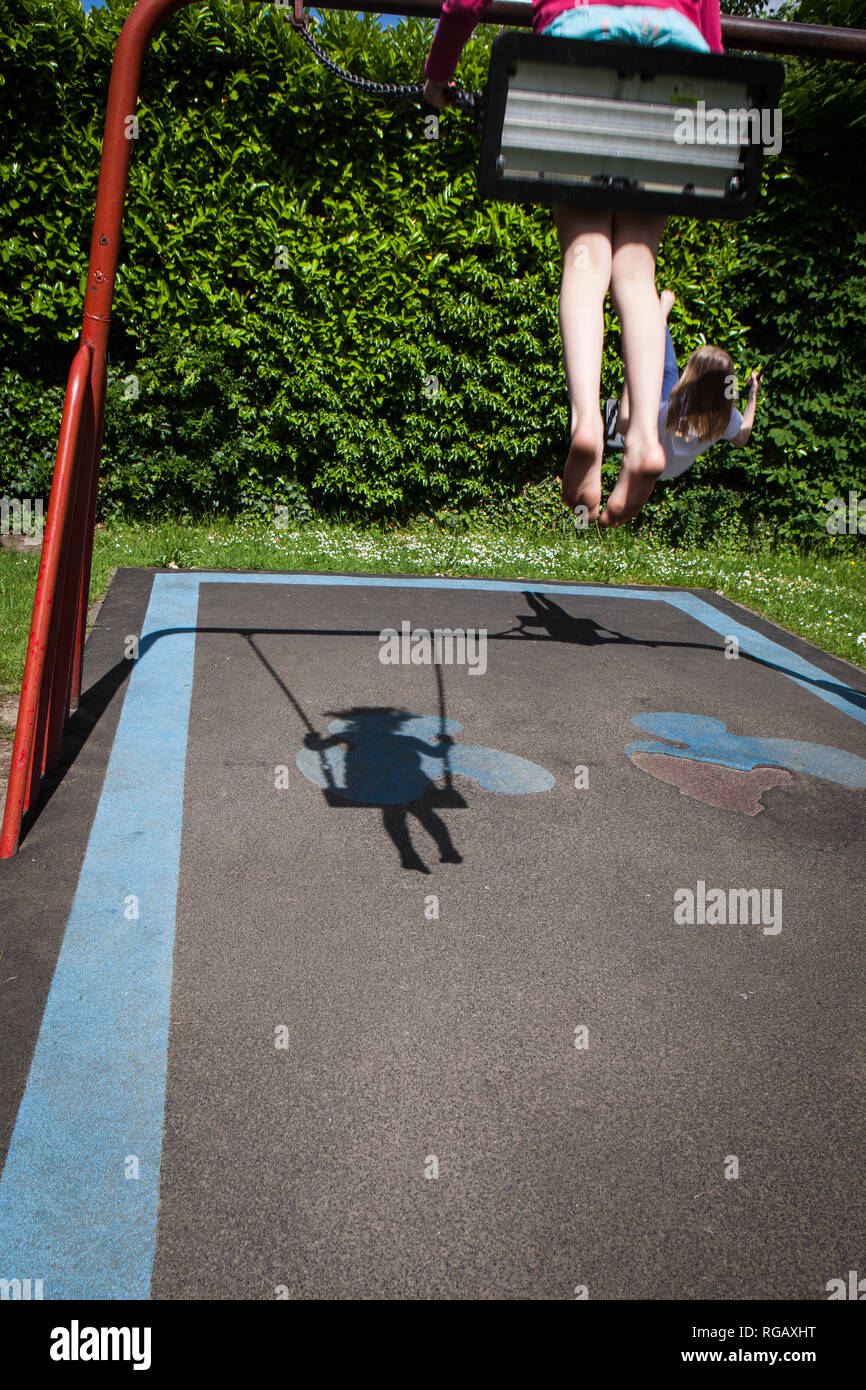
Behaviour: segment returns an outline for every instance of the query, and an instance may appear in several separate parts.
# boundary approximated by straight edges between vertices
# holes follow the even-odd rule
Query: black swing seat
[[[509,32],[494,41],[483,103],[483,122],[478,187],[482,197],[499,201],[573,205],[723,219],[747,217],[758,197],[767,131],[781,131],[779,104],[785,71],[781,62],[737,54],[721,55],[609,42],[592,42]]]

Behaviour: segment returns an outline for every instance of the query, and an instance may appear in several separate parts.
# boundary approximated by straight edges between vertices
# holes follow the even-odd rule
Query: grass
[[[182,568],[337,571],[454,576],[472,576],[709,588],[750,608],[830,652],[866,668],[866,561],[854,542],[837,550],[830,540],[820,555],[767,549],[742,550],[730,542],[702,548],[663,545],[631,530],[575,532],[567,517],[561,524],[469,521],[456,517],[452,523],[418,522],[409,527],[373,527],[317,522],[300,527],[281,527],[266,519],[214,520],[207,524],[176,521],[126,523],[113,521],[96,532],[90,602],[104,597],[113,569],[123,566],[175,566]],[[0,690],[19,691],[21,683],[39,557],[0,549]]]

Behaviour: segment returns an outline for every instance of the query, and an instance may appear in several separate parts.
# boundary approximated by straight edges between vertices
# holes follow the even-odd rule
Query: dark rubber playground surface
[[[74,758],[12,861],[0,865],[4,1086],[0,1116],[0,1277],[44,1279],[44,1297],[191,1298],[573,1298],[579,1285],[593,1298],[826,1298],[826,1282],[863,1266],[863,924],[866,683],[863,674],[710,593],[513,582],[119,572],[88,644],[84,698],[67,746]],[[382,663],[379,633],[422,628],[485,630],[487,666]],[[732,923],[683,920],[686,889],[701,903],[715,888],[751,909]],[[123,659],[127,635],[142,635],[138,661]]]

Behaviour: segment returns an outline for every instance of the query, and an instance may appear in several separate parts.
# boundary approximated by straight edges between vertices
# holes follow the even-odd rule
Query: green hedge
[[[206,0],[168,21],[145,63],[113,315],[101,501],[102,514],[196,514],[286,504],[300,520],[317,512],[372,517],[467,509],[507,499],[559,469],[567,443],[568,412],[557,325],[559,254],[549,209],[481,204],[474,187],[478,137],[467,117],[445,112],[437,139],[426,139],[427,107],[370,100],[327,74],[291,30],[284,11],[238,0]],[[750,450],[714,449],[682,483],[659,489],[644,521],[671,538],[755,527],[802,542],[821,538],[822,500],[865,485],[862,312],[866,298],[866,194],[855,173],[866,108],[866,84],[855,67],[791,63],[785,102],[785,144],[769,171],[758,214],[746,225],[670,221],[660,256],[659,279],[679,295],[672,331],[682,357],[701,341],[716,341],[731,350],[743,379],[755,362],[774,357]],[[128,6],[116,0],[84,16],[77,0],[5,0],[0,46],[0,123],[12,134],[0,159],[0,302],[4,342],[0,376],[0,494],[47,494],[66,375],[79,329],[111,52]],[[419,80],[435,25],[412,19],[382,32],[370,16],[328,12],[318,27],[324,43],[347,66],[381,81]],[[485,25],[465,49],[459,75],[472,90],[482,86],[493,28]],[[621,379],[617,322],[608,319],[601,394],[618,395]],[[832,0],[819,8],[827,22],[859,23],[858,5]]]
[[[826,500],[854,489],[866,496],[866,342],[863,331],[866,307],[866,184],[859,169],[866,126],[866,77],[861,63],[789,60],[783,104],[783,145],[781,157],[767,161],[768,175],[757,212],[744,227],[736,260],[724,281],[749,326],[749,342],[757,361],[768,364],[766,413],[757,448],[741,452],[743,487],[764,492],[772,530],[786,538],[811,540],[827,519]],[[806,0],[795,10],[798,21],[866,28],[866,0]]]

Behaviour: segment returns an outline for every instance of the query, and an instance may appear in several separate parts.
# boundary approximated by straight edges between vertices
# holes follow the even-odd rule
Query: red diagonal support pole
[[[68,569],[72,502],[81,473],[81,427],[91,390],[91,348],[83,343],[78,349],[69,374],[55,468],[44,537],[9,780],[0,851],[5,858],[16,850],[22,816],[31,802],[43,770],[53,672],[58,665],[60,596]]]
[[[23,816],[37,802],[41,778],[58,763],[67,716],[80,691],[82,652],[85,635],[106,382],[106,355],[122,219],[143,59],[152,38],[168,17],[194,0],[139,0],[125,22],[115,50],[110,83],[80,343],[69,374],[43,544],[0,842],[0,859],[12,856],[17,849]]]
[[[194,0],[139,0],[124,23],[116,48],[111,72],[82,328],[82,342],[90,342],[93,351],[92,386],[94,428],[94,455],[91,467],[81,481],[88,494],[83,541],[78,613],[74,642],[71,695],[75,701],[80,693],[81,661],[86,622],[105,399],[106,373],[105,365],[124,204],[143,60],[154,35],[170,16]]]

